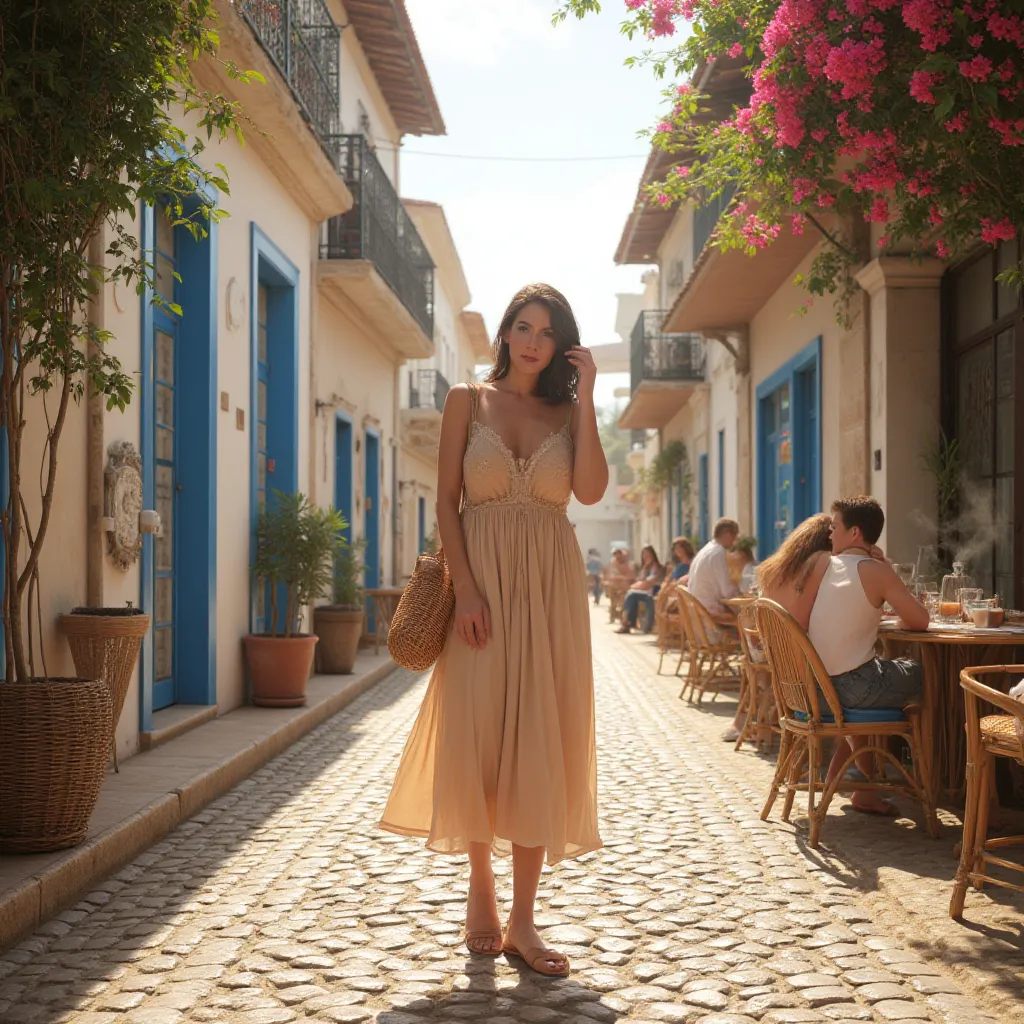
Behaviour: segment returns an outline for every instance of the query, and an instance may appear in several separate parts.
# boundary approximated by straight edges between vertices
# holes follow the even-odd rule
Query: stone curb
[[[385,663],[266,734],[253,743],[193,777],[189,781],[73,849],[57,863],[24,882],[0,893],[0,952],[4,951],[53,916],[74,903],[97,883],[152,846],[181,824],[387,677],[399,668],[390,658]]]

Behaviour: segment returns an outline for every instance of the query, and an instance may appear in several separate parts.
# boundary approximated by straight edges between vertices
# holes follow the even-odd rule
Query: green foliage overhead
[[[227,191],[226,171],[201,160],[207,141],[240,133],[237,105],[198,87],[193,75],[194,62],[218,59],[213,0],[0,0],[0,184],[4,214],[0,224],[0,425],[5,431],[10,485],[8,506],[0,514],[7,553],[3,611],[7,679],[24,680],[35,673],[25,644],[24,611],[27,590],[38,581],[38,560],[47,535],[56,483],[58,446],[70,407],[89,391],[103,398],[108,410],[126,408],[135,384],[107,348],[112,336],[89,321],[88,300],[108,281],[133,285],[141,295],[152,272],[133,229],[140,204],[166,204],[171,219],[199,238],[224,211],[217,207],[218,194]],[[22,467],[26,422],[46,430],[41,466]],[[22,481],[40,479],[40,512],[29,522]],[[225,64],[228,75],[244,81],[259,77]],[[93,244],[106,225],[106,252]],[[189,134],[175,124],[186,119],[196,127]]]

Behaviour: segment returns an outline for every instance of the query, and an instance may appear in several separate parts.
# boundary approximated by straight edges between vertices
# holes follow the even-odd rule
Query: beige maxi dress
[[[545,848],[549,865],[601,847],[597,818],[594,702],[589,613],[584,562],[566,510],[570,498],[574,451],[568,423],[550,435],[528,459],[517,459],[494,430],[476,420],[475,392],[469,438],[463,464],[465,493],[463,528],[470,568],[491,613],[492,635],[483,650],[473,650],[452,631],[435,667],[419,715],[407,743],[380,827],[399,834],[426,837],[429,850],[452,854],[466,852],[470,842],[489,843],[496,854],[508,855],[512,844]]]

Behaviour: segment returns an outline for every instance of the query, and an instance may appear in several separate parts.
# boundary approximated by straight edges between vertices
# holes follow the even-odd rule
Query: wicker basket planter
[[[0,853],[50,852],[77,845],[86,838],[88,824],[106,775],[112,719],[111,693],[103,681],[53,678],[22,683],[0,682]]]
[[[316,651],[317,671],[327,674],[350,674],[353,670],[363,629],[364,611],[360,608],[354,609],[342,606],[327,605],[314,608],[314,632],[319,639]]]
[[[112,706],[112,723],[109,741],[116,772],[118,768],[116,749],[115,733],[138,657],[142,640],[149,628],[150,618],[138,608],[77,608],[61,618],[61,627],[68,641],[76,671],[81,677],[103,681],[110,691]]]
[[[312,669],[314,652],[318,639],[315,635],[302,634],[290,637],[262,635],[250,635],[243,638],[251,685],[251,700],[254,705],[270,707],[297,707],[306,704],[306,686]]]

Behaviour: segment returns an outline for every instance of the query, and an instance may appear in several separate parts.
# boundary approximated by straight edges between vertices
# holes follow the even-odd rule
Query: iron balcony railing
[[[334,162],[338,158],[333,144],[339,128],[339,70],[341,30],[332,17],[324,0],[240,0],[239,6],[243,17],[288,84],[301,112]]]
[[[663,310],[648,310],[640,313],[631,334],[631,388],[634,392],[642,381],[688,381],[699,382],[704,380],[705,358],[704,342],[699,334],[669,334],[663,332],[662,327],[667,311]]]
[[[377,270],[429,337],[433,336],[434,266],[427,249],[393,186],[362,134],[347,134],[336,137],[341,172],[354,198],[354,204],[350,210],[327,221],[321,229],[320,257],[327,259],[366,259],[372,261]]]
[[[730,185],[716,198],[695,208],[694,212],[692,261],[696,262],[703,251],[716,227],[721,216],[731,202],[735,191],[735,185]]]
[[[443,412],[445,402],[450,386],[448,382],[440,372],[434,369],[422,369],[410,371],[410,390],[409,409],[430,409]]]

